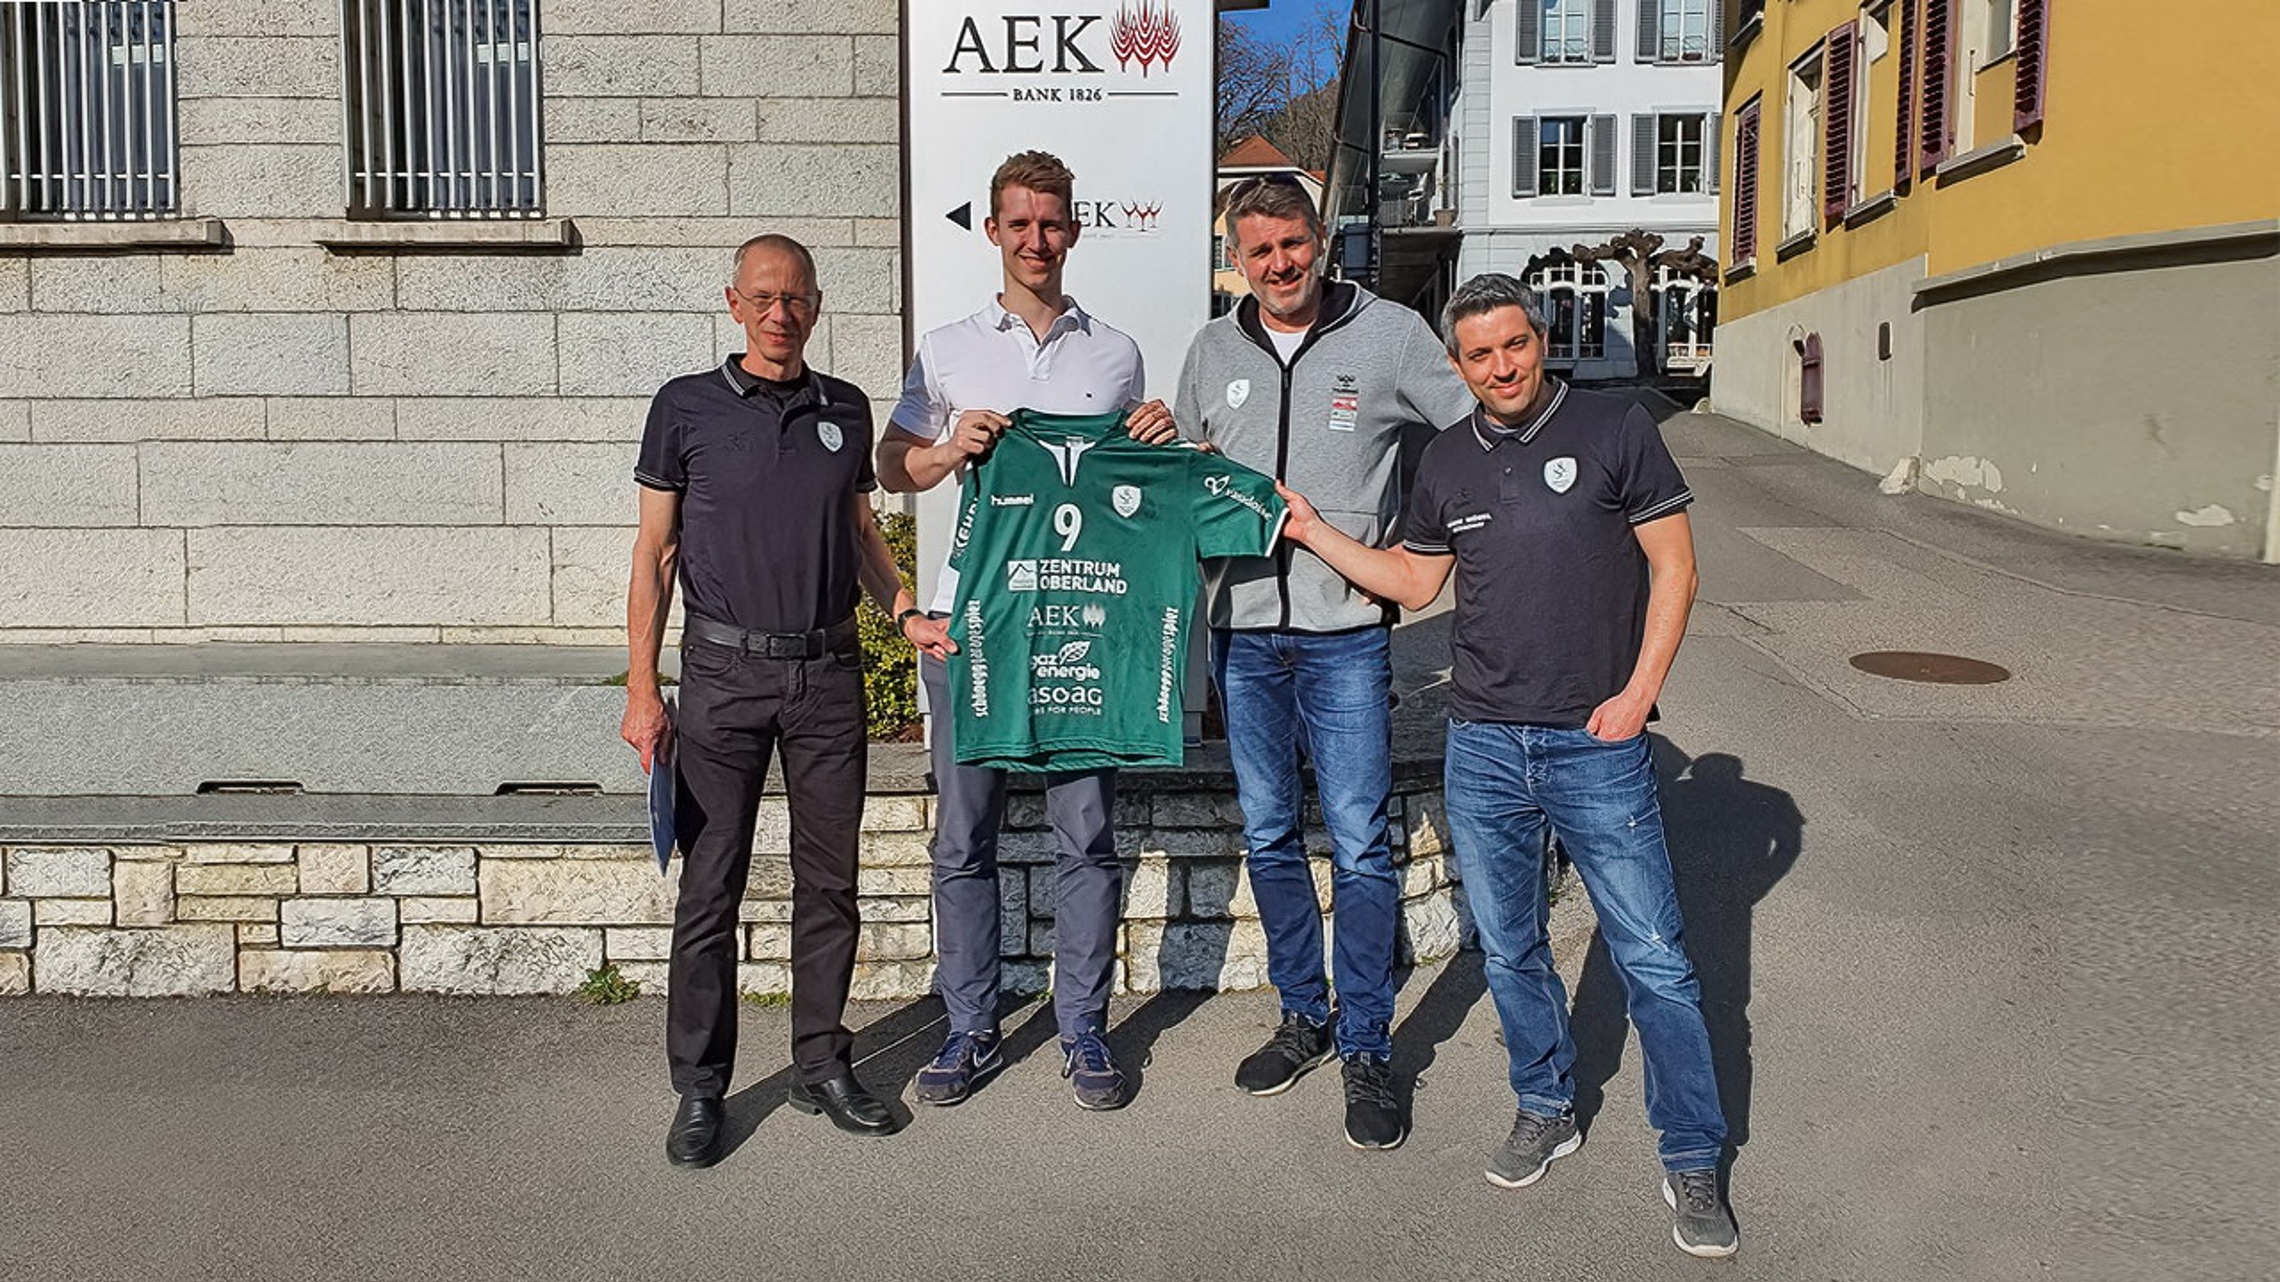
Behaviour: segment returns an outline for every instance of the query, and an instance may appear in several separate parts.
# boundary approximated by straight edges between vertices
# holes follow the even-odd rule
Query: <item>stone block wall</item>
[[[241,992],[552,994],[571,992],[607,963],[652,995],[663,994],[679,861],[661,878],[646,846],[427,843],[195,842],[175,845],[15,846],[0,849],[0,995],[179,996]],[[1117,818],[1127,877],[1117,991],[1249,989],[1267,984],[1264,937],[1243,865],[1239,812],[1226,794],[1165,791],[1120,797]],[[874,794],[865,811],[859,891],[862,926],[854,992],[858,999],[913,999],[931,991],[934,951],[928,850],[931,797]],[[1038,797],[1012,797],[1001,852],[1001,916],[1008,991],[1033,994],[1048,987],[1052,946],[1052,841]],[[1394,798],[1394,847],[1403,871],[1403,960],[1437,960],[1457,951],[1463,931],[1438,790]],[[789,815],[781,796],[763,802],[739,943],[739,986],[765,997],[789,991],[790,927]],[[1308,833],[1318,891],[1329,902],[1328,846],[1317,830]]]
[[[667,376],[707,367],[743,345],[721,302],[733,247],[762,230],[788,233],[815,247],[827,303],[809,358],[891,404],[902,370],[897,5],[894,0],[545,0],[541,51],[546,217],[575,226],[574,252],[452,248],[328,250],[345,214],[338,5],[267,0],[204,0],[179,7],[178,68],[183,216],[221,219],[228,237],[220,250],[0,250],[0,641],[417,640],[619,644],[635,496],[630,470],[649,395]]]

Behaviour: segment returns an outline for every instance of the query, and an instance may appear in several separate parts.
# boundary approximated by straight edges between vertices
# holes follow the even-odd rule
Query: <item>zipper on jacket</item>
[[[1292,388],[1296,365],[1326,331],[1340,327],[1360,309],[1350,305],[1326,323],[1319,318],[1285,364],[1270,342],[1262,343],[1254,336],[1247,335],[1275,360],[1280,372],[1280,385],[1275,479],[1286,482],[1291,428],[1290,419]],[[1289,630],[1292,612],[1289,580],[1294,552],[1288,540],[1279,540],[1275,554],[1278,598],[1278,630]],[[1239,311],[1237,315],[1237,332],[1245,332]],[[1324,282],[1325,297],[1332,283]]]

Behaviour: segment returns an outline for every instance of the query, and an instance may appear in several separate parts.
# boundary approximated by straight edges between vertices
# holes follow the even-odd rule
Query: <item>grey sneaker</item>
[[[1667,1173],[1662,1188],[1664,1200],[1674,1209],[1673,1240],[1680,1250],[1692,1256],[1711,1258],[1731,1257],[1738,1250],[1738,1230],[1720,1188],[1716,1170],[1707,1168]]]
[[[950,1106],[966,1100],[979,1080],[1001,1066],[1000,1038],[995,1030],[951,1034],[933,1061],[918,1071],[914,1094],[920,1103],[937,1106]]]
[[[1489,1183],[1506,1188],[1524,1187],[1540,1179],[1552,1161],[1574,1152],[1583,1141],[1572,1116],[1548,1117],[1524,1110],[1518,1111],[1511,1134],[1501,1148],[1492,1155],[1485,1173]]]

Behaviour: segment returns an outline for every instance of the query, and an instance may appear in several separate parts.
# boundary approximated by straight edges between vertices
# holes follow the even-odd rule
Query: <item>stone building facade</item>
[[[893,0],[538,0],[544,182],[536,218],[349,219],[344,5],[310,0],[200,0],[171,10],[180,206],[161,219],[64,220],[17,208],[0,221],[0,641],[355,640],[619,643],[634,491],[629,471],[649,395],[664,378],[714,363],[742,344],[721,303],[732,248],[758,231],[782,231],[814,246],[827,299],[810,359],[887,400],[897,391],[902,357],[897,3]]]

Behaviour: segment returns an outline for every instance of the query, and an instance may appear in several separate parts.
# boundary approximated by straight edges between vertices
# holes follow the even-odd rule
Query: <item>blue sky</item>
[[[1271,39],[1286,40],[1312,24],[1316,13],[1327,10],[1342,16],[1350,10],[1352,0],[1271,0],[1265,10],[1228,14],[1229,19]],[[1334,69],[1325,67],[1325,74]]]

